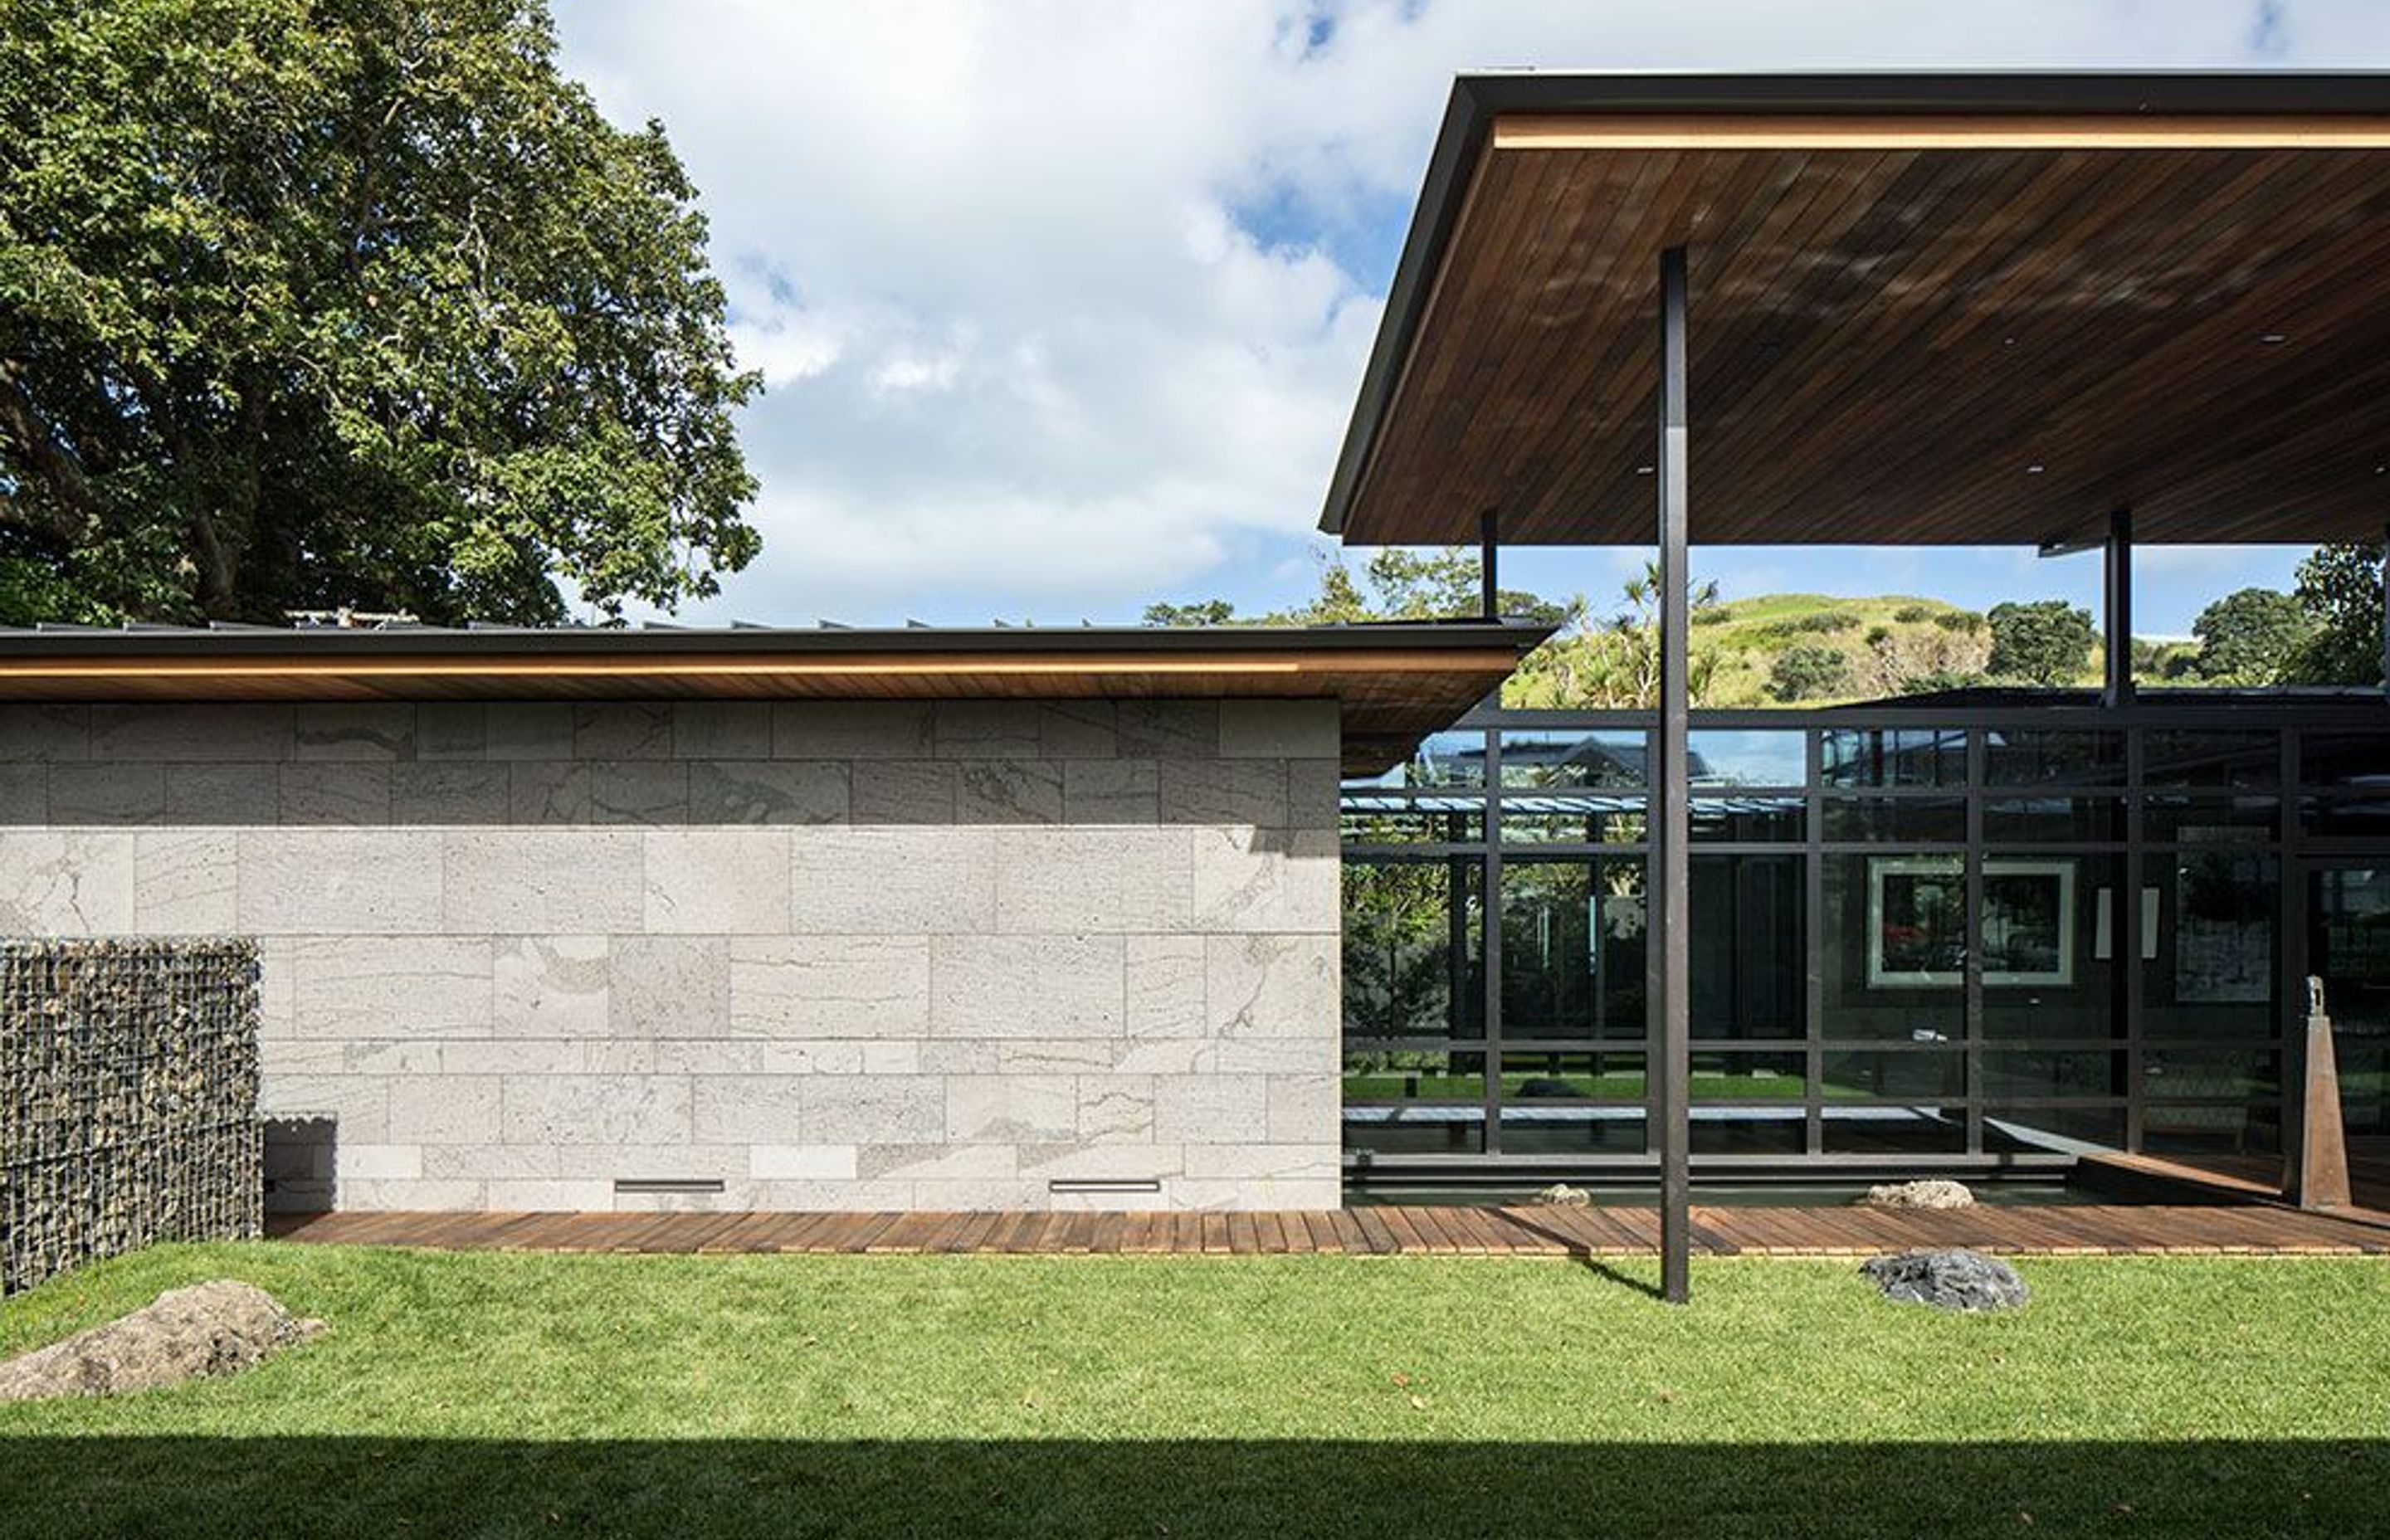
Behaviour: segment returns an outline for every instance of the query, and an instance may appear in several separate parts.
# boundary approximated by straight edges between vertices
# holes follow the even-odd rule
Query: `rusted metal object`
[[[2308,977],[2308,1011],[2306,1020],[2303,1102],[2299,1136],[2294,1145],[2284,1184],[2285,1196],[2306,1210],[2339,1209],[2350,1205],[2349,1172],[2331,1019],[2327,1011],[2321,979]]]

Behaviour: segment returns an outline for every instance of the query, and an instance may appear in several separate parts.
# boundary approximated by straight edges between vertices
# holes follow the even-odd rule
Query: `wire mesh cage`
[[[0,941],[0,1293],[17,1292],[81,1263],[169,1240],[255,1238],[262,1225],[258,956],[252,942],[212,940]]]

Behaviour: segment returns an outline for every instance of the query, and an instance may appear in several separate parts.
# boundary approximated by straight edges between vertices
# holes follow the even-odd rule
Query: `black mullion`
[[[1502,1009],[1501,999],[1504,906],[1501,882],[1503,865],[1500,730],[1490,726],[1485,730],[1484,774],[1486,783],[1484,819],[1484,850],[1481,857],[1483,931],[1481,936],[1482,1008],[1486,1050],[1484,1081],[1480,1107],[1484,1122],[1484,1152],[1490,1159],[1501,1153]]]
[[[1824,870],[1822,731],[1813,728],[1804,733],[1805,839],[1804,843],[1805,1070],[1805,1156],[1814,1159],[1823,1154],[1822,1118],[1824,1039],[1822,956]]]
[[[2127,785],[2124,870],[2118,874],[2116,902],[2112,906],[2113,1008],[2126,1057],[2127,1092],[2126,1148],[2129,1152],[2142,1149],[2145,1121],[2145,969],[2141,951],[2143,892],[2148,875],[2144,814],[2146,800],[2146,733],[2139,728],[2126,730]]]
[[[1965,1149],[1971,1155],[1984,1152],[1982,1110],[1978,1100],[1983,1084],[1984,991],[1982,955],[1985,875],[1984,800],[1982,789],[1988,757],[1985,729],[1968,729],[1965,740],[1966,782],[1965,826],[1968,850],[1964,868],[1966,942],[1962,963],[1962,1095],[1969,1098],[1965,1105]]]

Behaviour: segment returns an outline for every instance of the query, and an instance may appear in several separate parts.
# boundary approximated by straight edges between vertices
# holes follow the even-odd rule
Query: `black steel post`
[[[2119,508],[2111,513],[2109,533],[2104,545],[2103,594],[2105,661],[2103,703],[2112,708],[2125,705],[2133,699],[2134,684],[2131,653],[2132,618],[2132,518],[2129,508]]]
[[[2382,596],[2384,602],[2384,620],[2381,638],[2384,693],[2390,696],[2390,537],[2386,537],[2384,549],[2384,558],[2382,584]]]
[[[1648,886],[1658,942],[1651,990],[1661,1163],[1663,1296],[1671,1303],[1685,1303],[1690,1295],[1690,1046],[1688,733],[1689,729],[1688,270],[1687,250],[1677,246],[1661,253],[1661,332],[1660,446],[1657,460],[1660,693],[1657,739],[1650,762],[1651,876]]]
[[[1481,617],[1488,622],[1500,619],[1497,577],[1497,516],[1494,510],[1486,509],[1480,516],[1481,567]]]

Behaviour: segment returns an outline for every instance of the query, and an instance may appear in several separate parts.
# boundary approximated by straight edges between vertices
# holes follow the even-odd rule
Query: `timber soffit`
[[[1556,467],[1560,430],[1600,438],[1601,423],[1632,420],[1650,330],[1630,303],[1611,313],[1632,334],[1622,342],[1617,325],[1592,336],[1583,321],[1592,304],[1560,287],[1590,277],[1572,267],[1530,272],[1507,291],[1480,288],[1466,302],[1477,312],[1524,309],[1542,292],[1540,345],[1484,358],[1455,343],[1432,362],[1446,374],[1409,393],[1441,397],[1446,414],[1405,402],[1409,378],[1477,199],[1510,200],[1506,237],[1516,244],[1521,222],[1549,255],[1558,242],[1574,240],[1561,255],[1580,257],[1608,242],[1614,252],[1664,230],[1674,240],[1689,208],[1711,207],[1722,229],[1755,230],[1761,214],[1752,210],[1770,197],[1787,209],[1822,200],[1810,187],[1831,178],[1802,175],[1821,154],[1866,197],[1844,213],[1840,233],[1860,237],[1857,248],[1794,248],[1790,256],[1816,267],[1843,265],[1838,303],[1870,298],[1878,263],[1895,273],[1910,253],[1891,248],[1925,246],[1899,219],[1916,213],[1979,219],[2020,198],[2027,185],[2054,197],[2042,211],[2003,236],[2015,260],[1997,271],[1972,252],[1971,276],[2046,274],[2080,254],[2032,248],[2034,235],[2062,246],[2070,236],[2113,258],[2120,236],[2115,205],[2124,204],[2123,237],[2135,235],[2140,199],[2119,199],[2115,184],[2082,170],[2126,150],[2151,150],[2133,169],[2152,178],[2141,193],[2184,197],[2184,206],[2151,214],[2139,233],[2195,250],[2211,238],[2218,222],[2212,199],[2237,196],[2250,206],[2247,226],[2267,229],[2263,198],[2297,196],[2322,211],[2310,245],[2252,250],[2256,257],[2282,263],[2286,251],[2304,263],[2281,266],[2308,286],[2286,289],[2315,313],[2318,295],[2342,295],[2365,280],[2344,270],[2358,237],[2369,239],[2390,212],[2390,152],[2321,157],[2317,151],[2390,151],[2390,74],[2272,71],[2235,73],[1886,73],[1729,76],[1672,73],[1464,75],[1455,83],[1324,508],[1320,527],[1359,544],[1471,539],[1482,507],[1434,505],[1519,493],[1520,507],[1496,507],[1505,542],[1596,543],[1605,539],[1648,539],[1648,511],[1623,511],[1648,455],[1639,440],[1604,449],[1575,468]],[[1711,398],[1743,407],[1743,438],[1724,430],[1710,441],[1720,460],[1697,459],[1695,475],[1713,495],[1711,511],[1728,502],[1746,517],[1717,519],[1695,529],[1696,540],[1876,539],[1893,544],[2043,539],[2080,532],[2042,526],[2084,523],[2109,511],[2103,500],[2137,501],[2137,491],[2159,490],[2146,533],[2153,539],[2380,537],[2381,484],[2366,484],[2376,458],[2390,463],[2390,416],[2364,404],[2385,393],[2370,387],[2331,399],[2304,386],[2343,366],[2344,354],[2307,349],[2308,337],[2266,359],[2277,375],[2230,378],[2243,364],[2219,350],[2247,317],[2211,302],[2186,309],[2191,323],[2212,320],[2235,331],[2182,337],[2178,352],[2202,346],[2201,358],[2217,357],[2243,398],[2259,389],[2307,407],[2283,422],[2248,423],[2219,398],[2212,409],[2221,421],[2277,453],[2268,464],[2242,445],[2222,444],[2201,461],[2203,422],[2139,443],[2144,460],[2124,467],[2092,454],[2050,468],[2050,480],[2020,483],[1985,476],[1936,492],[1936,443],[1853,435],[1845,462],[1818,464],[1805,494],[1828,520],[1856,508],[1868,526],[1824,531],[1805,507],[1798,466],[1774,468],[1750,462],[1782,445],[1748,431],[1781,398],[1755,389],[1797,321],[1780,314],[1818,297],[1820,279],[1813,276],[1760,292],[1746,267],[1735,298],[1720,295],[1707,316],[1714,327],[1742,303],[1735,321],[1766,336],[1741,357],[1719,360]],[[2053,403],[2014,401],[2021,417],[1986,425],[1986,439],[1949,456],[1979,471],[2014,446],[1998,435],[2056,425],[2052,438],[2082,440],[2083,404],[2109,360],[2076,356],[2049,371]],[[1428,426],[1452,432],[1457,421],[1509,437],[1478,475],[1421,473],[1420,464],[1439,464],[1452,444],[1414,445],[1400,494],[1372,485],[1387,459]],[[1555,405],[1542,439],[1519,429],[1520,395],[1497,399],[1476,417],[1450,408],[1451,401],[1477,404],[1492,394],[1490,383],[1523,391],[1574,385],[1577,392]],[[1937,315],[1931,327],[1908,321],[1908,333],[1859,340],[1895,349],[1875,361],[1914,358],[1950,345],[1956,321]],[[2303,319],[2349,351],[2376,341],[2364,316],[2390,308],[2379,302],[2358,311],[2290,315],[2291,328]],[[1787,373],[1765,379],[1774,391],[1831,371],[1789,366],[1820,364],[1823,337],[1794,332]],[[1839,391],[1838,411],[1879,376],[1871,368],[1811,389]],[[1588,152],[1613,151],[1611,180],[1548,168],[1573,160],[1582,167]],[[1931,293],[1926,279],[1951,285],[1957,268],[1925,262],[1908,281]],[[1954,400],[1942,437],[1963,441],[1970,404]],[[2278,467],[2332,464],[2303,485],[2284,485]],[[1696,271],[1696,353],[1705,336],[1700,274]],[[1863,465],[1871,483],[1847,497],[1854,465]],[[1930,504],[1938,494],[1944,505],[1921,519],[1903,505]],[[1697,423],[1705,387],[1703,361],[1696,359]],[[1884,422],[1880,405],[1841,420]],[[1788,217],[1771,235],[1837,226],[1803,226]],[[1833,423],[1814,401],[1803,404],[1820,428]],[[2294,353],[2306,375],[2279,373]],[[1921,173],[1912,162],[1936,156],[1939,169]],[[1914,401],[1895,406],[1930,423]],[[2162,416],[2145,410],[2125,420],[2136,425]],[[1530,148],[1562,153],[1520,160]],[[1499,150],[1506,169],[1499,178],[1489,172]],[[1465,380],[1448,372],[1462,365],[1477,372]],[[1575,329],[1554,324],[1561,314],[1579,320]],[[2125,415],[2129,404],[2119,391],[2114,409]],[[2305,179],[2288,187],[2285,167]],[[1511,171],[1538,160],[1541,170]],[[2246,311],[2263,309],[2259,294]],[[2176,291],[2195,293],[2186,279]]]

